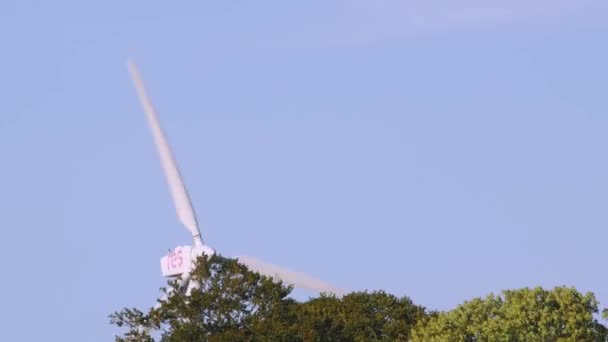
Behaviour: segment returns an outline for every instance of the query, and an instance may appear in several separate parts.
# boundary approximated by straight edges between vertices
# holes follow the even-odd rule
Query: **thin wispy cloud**
[[[437,30],[482,27],[507,24],[515,25],[533,22],[540,25],[551,24],[552,21],[589,14],[601,7],[607,8],[605,2],[596,0],[569,1],[563,0],[546,1],[548,0],[530,1],[518,0],[500,1],[463,0],[455,2],[431,0],[427,1],[403,1],[391,0],[374,2],[355,0],[344,4],[351,15],[360,19],[364,18],[386,27],[391,26],[401,32],[414,32],[426,30]]]
[[[257,48],[264,49],[281,45],[281,49],[302,47],[307,48],[315,47],[365,44],[385,40],[398,39],[423,35],[467,32],[500,28],[519,27],[539,29],[549,29],[561,25],[584,24],[600,9],[608,9],[606,1],[594,0],[569,1],[563,0],[549,0],[529,1],[521,0],[499,1],[466,0],[458,1],[419,0],[411,1],[388,0],[382,1],[347,0],[330,4],[324,2],[323,11],[302,16],[286,25],[282,30],[269,33],[254,42]]]

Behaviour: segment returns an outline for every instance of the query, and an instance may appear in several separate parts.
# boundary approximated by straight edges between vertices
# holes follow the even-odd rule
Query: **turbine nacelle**
[[[194,246],[178,246],[168,254],[161,258],[160,263],[163,276],[168,277],[176,277],[185,274],[189,274],[194,268],[194,264],[198,256],[206,255],[209,257],[214,256],[216,252],[212,247],[205,245],[196,245]]]
[[[208,257],[210,257],[216,254],[216,251],[211,247],[207,245],[197,246],[195,245],[193,248],[193,255],[195,255],[194,260],[196,260],[196,257],[201,256],[204,254]]]

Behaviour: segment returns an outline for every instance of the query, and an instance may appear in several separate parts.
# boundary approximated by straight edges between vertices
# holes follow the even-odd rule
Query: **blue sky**
[[[245,254],[310,274],[349,289],[383,289],[435,309],[449,309],[467,299],[512,287],[569,285],[595,293],[604,306],[608,306],[605,259],[608,236],[608,163],[604,153],[608,144],[607,60],[608,4],[604,1],[458,1],[332,1],[192,2],[106,1],[95,4],[74,1],[34,2],[9,0],[0,3],[0,106],[0,209],[0,254],[4,267],[0,291],[5,294],[0,313],[4,340],[108,341],[120,331],[108,324],[107,315],[125,306],[149,307],[163,284],[158,260],[169,248],[189,242],[188,232],[177,222],[148,127],[126,70],[126,59],[133,58],[139,65],[184,174],[207,241],[225,256]]]

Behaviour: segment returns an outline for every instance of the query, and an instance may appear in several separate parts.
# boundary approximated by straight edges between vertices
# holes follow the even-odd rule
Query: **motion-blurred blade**
[[[190,280],[186,291],[186,295],[189,296],[191,295],[192,291],[196,291],[200,289],[201,285],[201,283],[199,280],[191,279]]]
[[[330,293],[340,297],[347,292],[316,279],[298,272],[287,270],[280,267],[263,262],[250,257],[241,256],[237,258],[239,262],[246,266],[251,270],[270,277],[281,280],[285,283],[294,286],[294,287],[306,289],[321,293]]]
[[[161,127],[156,113],[136,66],[132,61],[128,61],[128,66],[137,92],[152,131],[157,149],[160,156],[161,164],[165,174],[176,209],[177,215],[182,224],[191,232],[196,244],[200,234],[196,217],[191,201],[181,177],[177,164]]]
[[[163,302],[167,301],[172,295],[175,290],[175,288],[171,287],[169,287],[166,291],[161,297],[157,303],[154,307],[154,309],[159,309]],[[189,287],[190,285],[191,274],[184,274],[181,278],[177,280],[177,283],[178,289],[182,289],[187,283]]]

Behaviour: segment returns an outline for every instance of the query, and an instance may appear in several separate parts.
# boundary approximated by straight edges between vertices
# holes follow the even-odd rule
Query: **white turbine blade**
[[[192,291],[196,291],[200,289],[201,285],[201,282],[198,280],[191,279],[188,284],[187,290],[186,291],[186,295],[189,296],[191,295]]]
[[[137,92],[152,131],[157,149],[160,156],[161,164],[165,174],[175,206],[178,218],[182,223],[191,233],[194,238],[200,237],[200,233],[195,213],[185,186],[183,182],[177,165],[166,138],[160,125],[157,115],[150,99],[147,93],[136,65],[132,61],[128,61],[128,66]]]
[[[318,292],[332,293],[337,296],[341,296],[347,292],[342,289],[340,289],[316,279],[298,272],[287,270],[280,267],[263,262],[250,257],[242,256],[237,257],[239,262],[246,266],[251,270],[270,277],[281,280],[285,283],[298,288],[302,288]]]
[[[189,274],[183,274],[182,276],[177,282],[178,289],[182,289],[188,282],[188,285],[191,277],[191,274],[187,273]],[[163,302],[167,300],[173,293],[175,290],[173,287],[169,287],[167,290],[160,299]],[[154,307],[156,309],[160,308],[162,302],[158,302]]]

